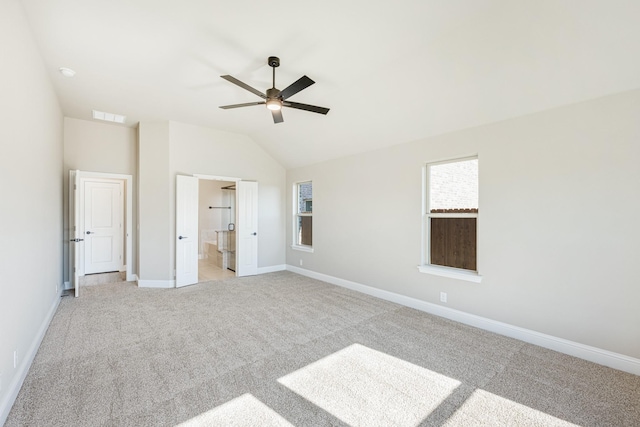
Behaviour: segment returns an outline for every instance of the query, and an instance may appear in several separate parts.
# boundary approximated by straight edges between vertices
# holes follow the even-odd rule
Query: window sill
[[[418,270],[422,273],[430,274],[445,277],[478,283],[482,282],[482,276],[477,273],[477,272],[466,270],[450,267],[446,267],[431,265],[422,265],[418,266]]]
[[[313,253],[314,251],[313,247],[307,246],[295,245],[291,245],[292,250],[296,250],[304,252]]]

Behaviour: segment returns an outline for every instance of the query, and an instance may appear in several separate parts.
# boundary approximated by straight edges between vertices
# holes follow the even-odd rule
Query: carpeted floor
[[[185,426],[208,425],[239,426],[600,426],[640,426],[640,377],[635,376],[457,323],[288,272],[281,272],[245,278],[234,278],[170,290],[143,289],[127,282],[83,288],[81,298],[63,298],[5,426]]]

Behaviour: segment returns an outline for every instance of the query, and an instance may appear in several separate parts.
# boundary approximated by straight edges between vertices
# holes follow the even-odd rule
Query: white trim
[[[106,173],[75,170],[80,179],[90,178],[109,179],[124,181],[125,185],[126,198],[125,203],[126,205],[124,211],[126,225],[125,236],[125,247],[126,255],[124,260],[126,272],[126,281],[135,281],[135,276],[132,271],[133,251],[132,238],[133,240],[133,176],[126,174]],[[84,276],[83,265],[83,261],[81,263],[79,272]],[[70,265],[69,274],[72,275],[72,260],[69,260]],[[79,202],[81,202],[84,195],[80,192]],[[73,196],[70,190],[70,198]],[[70,224],[70,228],[74,225]],[[70,181],[70,186],[73,185]]]
[[[640,375],[640,359],[564,339],[464,312],[399,294],[308,270],[287,264],[287,270],[296,273],[396,303],[435,315],[492,332],[556,351],[636,375]]]
[[[257,272],[258,274],[262,274],[281,271],[285,271],[288,267],[284,264],[280,264],[282,265],[276,265],[265,267],[259,267]]]
[[[175,280],[143,280],[137,279],[138,287],[145,288],[164,288],[162,289],[171,288],[175,288]]]
[[[64,288],[62,289],[67,290],[72,289],[70,282],[71,281],[65,281],[64,284]]]
[[[204,174],[192,174],[192,176],[201,179],[220,181],[222,181],[237,182],[243,180],[240,178],[234,177],[216,176]]]
[[[297,181],[293,182],[293,195],[292,206],[293,210],[292,223],[293,228],[292,235],[293,242],[290,247],[295,250],[306,252],[313,253],[313,248],[310,246],[305,246],[298,244],[298,218],[303,216],[308,217],[313,217],[313,212],[305,212],[303,213],[299,211],[298,199],[300,194],[299,193],[299,185],[306,183],[311,183],[313,189],[313,182],[312,178],[307,180]]]
[[[480,222],[478,212],[474,213],[431,213],[430,200],[430,169],[432,166],[478,160],[478,198],[480,189],[479,162],[479,156],[477,153],[472,155],[462,157],[445,159],[427,162],[422,168],[422,199],[421,250],[421,260],[422,266],[418,267],[420,272],[472,281],[479,283],[481,280],[468,279],[469,275],[443,274],[437,270],[428,271],[428,267],[434,266],[430,263],[431,257],[431,218],[476,218],[476,268],[479,268],[478,252],[479,250]]]
[[[57,309],[61,299],[60,295],[56,294],[56,297],[51,307],[32,342],[30,347],[17,368],[17,371],[8,387],[7,392],[4,398],[0,403],[0,425],[4,425],[11,409],[16,399],[25,379],[35,357],[42,341]]]
[[[482,279],[481,275],[474,271],[467,270],[450,267],[431,265],[421,265],[417,267],[420,272],[434,275],[468,281],[477,283],[481,283]]]

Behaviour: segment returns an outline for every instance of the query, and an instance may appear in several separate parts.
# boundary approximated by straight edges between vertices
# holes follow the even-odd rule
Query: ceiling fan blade
[[[314,81],[305,75],[299,79],[280,92],[280,95],[284,101],[285,100],[295,94],[315,83]]]
[[[272,110],[272,114],[274,122],[275,123],[282,123],[283,121],[282,111],[280,110]]]
[[[266,99],[266,95],[265,94],[250,86],[233,77],[229,75],[224,75],[220,77],[242,88],[255,94],[264,99]]]
[[[282,106],[298,109],[309,111],[326,115],[329,111],[331,109],[322,107],[305,104],[298,103],[289,101],[285,101]]]
[[[243,107],[259,105],[263,105],[267,102],[263,101],[259,101],[261,102],[257,102],[238,104],[228,105],[224,106],[220,106],[219,108],[224,109],[229,109]]]

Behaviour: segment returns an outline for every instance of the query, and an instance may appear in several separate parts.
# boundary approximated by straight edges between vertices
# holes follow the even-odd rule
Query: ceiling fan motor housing
[[[278,57],[272,56],[268,58],[268,65],[275,68],[275,67],[279,67],[280,63],[280,59]]]
[[[267,89],[266,94],[267,98],[270,99],[276,98],[280,98],[280,90],[279,90],[275,88],[269,88],[271,89]]]

